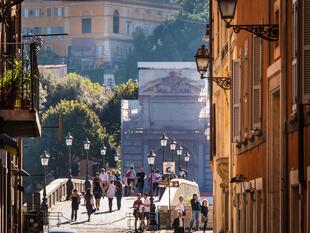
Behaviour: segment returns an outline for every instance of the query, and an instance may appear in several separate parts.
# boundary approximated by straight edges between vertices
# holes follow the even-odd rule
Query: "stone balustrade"
[[[67,178],[62,178],[54,180],[46,186],[46,194],[48,207],[51,208],[58,202],[63,201],[65,200],[67,195],[66,188],[66,184],[68,180]],[[77,189],[80,193],[84,191],[84,180],[82,179],[72,179],[73,185],[73,187]],[[42,201],[43,194],[43,190],[41,190],[40,193],[41,198],[39,199]]]

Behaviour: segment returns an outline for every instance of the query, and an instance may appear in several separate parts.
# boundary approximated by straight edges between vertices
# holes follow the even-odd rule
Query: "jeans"
[[[116,197],[117,201],[117,207],[119,211],[121,208],[121,202],[122,196],[118,196]]]
[[[71,220],[74,220],[72,219],[77,220],[77,212],[78,210],[76,209],[72,209],[71,216]]]
[[[155,196],[158,196],[159,194],[159,186],[158,182],[154,182],[153,185],[153,192]]]
[[[112,212],[113,198],[108,198],[109,204],[109,211]]]
[[[204,222],[203,231],[206,231],[207,227],[208,220],[207,222],[207,220]]]
[[[200,210],[192,210],[192,217],[190,223],[190,230],[192,229],[194,222],[195,220],[196,222],[196,228],[199,229],[199,222],[200,214]]]

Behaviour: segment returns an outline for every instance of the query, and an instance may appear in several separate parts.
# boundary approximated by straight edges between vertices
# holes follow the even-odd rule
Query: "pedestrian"
[[[191,200],[192,216],[190,223],[189,231],[191,233],[194,222],[196,223],[196,229],[198,232],[199,228],[199,221],[201,209],[201,205],[199,199],[198,201],[198,196],[197,194],[193,194],[193,198]]]
[[[146,175],[145,174],[144,169],[142,166],[140,170],[136,175],[137,179],[137,192],[139,193],[143,193],[144,191],[144,183]]]
[[[136,177],[136,173],[133,167],[129,167],[131,168],[126,172],[125,177],[127,178],[128,188],[128,195],[129,197],[132,193],[133,195],[134,190],[133,189]]]
[[[101,171],[100,176],[102,183],[102,193],[103,195],[102,194],[103,198],[106,192],[107,187],[109,179],[109,177],[104,168],[102,168]]]
[[[79,207],[80,201],[80,197],[77,189],[73,189],[72,193],[70,197],[71,201],[71,207],[72,209],[71,214],[71,218],[72,222],[74,219],[76,222],[77,218],[77,214]]]
[[[143,219],[142,223],[144,227],[145,225],[145,219],[147,223],[146,226],[148,228],[149,228],[150,218],[150,207],[151,205],[149,197],[148,199],[148,194],[146,193],[144,193],[144,197],[142,201],[142,207]]]
[[[160,195],[159,194],[159,182],[161,178],[161,175],[159,169],[156,169],[155,173],[154,171],[152,175],[153,188],[153,192],[155,195],[156,196]]]
[[[202,222],[204,223],[203,228],[203,233],[205,233],[206,229],[207,229],[208,219],[208,202],[206,199],[202,201],[201,211],[202,217]]]
[[[99,211],[100,204],[100,200],[102,195],[102,182],[100,178],[99,173],[96,173],[96,175],[93,180],[93,194],[95,198],[95,206],[97,211]]]
[[[107,190],[107,194],[109,205],[109,212],[112,212],[113,199],[114,199],[116,192],[116,185],[115,187],[114,182],[115,181],[111,180],[108,186]]]
[[[185,232],[184,219],[182,211],[178,210],[177,212],[177,216],[174,220],[172,226],[174,230],[174,233],[183,233]]]
[[[179,201],[176,206],[175,210],[178,212],[179,211],[181,211],[184,217],[186,214],[185,209],[183,201],[184,201],[184,197],[183,196],[179,196]]]
[[[142,213],[140,211],[140,207],[143,203],[141,199],[142,197],[141,193],[139,193],[137,194],[137,198],[134,202],[133,205],[134,211],[133,209],[133,214],[135,218],[134,226],[135,228],[135,232],[138,232],[137,225],[137,224],[140,219],[140,226],[141,228]]]
[[[90,189],[87,189],[86,193],[84,197],[84,202],[86,207],[88,218],[87,222],[88,221],[90,221],[91,214],[94,212],[94,207],[93,196],[90,191]]]
[[[116,170],[115,173],[115,180],[117,181],[121,181],[122,179],[121,175],[119,170]]]
[[[116,183],[116,192],[115,194],[117,202],[117,207],[119,211],[121,208],[121,201],[123,193],[123,184],[119,181],[114,182]]]

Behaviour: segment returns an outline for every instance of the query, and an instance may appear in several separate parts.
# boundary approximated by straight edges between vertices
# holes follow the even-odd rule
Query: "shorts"
[[[133,214],[135,218],[135,219],[139,219],[142,220],[143,218],[143,213],[142,212],[134,211]]]
[[[148,220],[150,219],[150,212],[144,212],[144,218]]]

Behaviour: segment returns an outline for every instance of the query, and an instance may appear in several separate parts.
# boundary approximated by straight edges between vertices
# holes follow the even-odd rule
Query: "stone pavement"
[[[99,211],[95,213],[91,216],[91,221],[87,223],[87,216],[83,198],[81,200],[81,204],[78,213],[77,221],[71,221],[71,201],[60,202],[55,205],[51,211],[53,216],[57,216],[57,212],[62,217],[58,218],[52,216],[49,222],[51,227],[56,227],[58,222],[59,227],[64,228],[72,228],[78,230],[79,233],[89,233],[87,232],[96,233],[127,233],[132,232],[133,226],[133,221],[129,221],[125,214],[133,212],[132,207],[135,197],[124,197],[122,200],[122,207],[120,211],[117,210],[116,203],[116,199],[114,199],[113,206],[113,210],[111,214],[108,210],[108,200],[106,197],[103,199],[101,199],[101,207]],[[156,231],[156,233],[171,233],[174,231],[168,230],[163,230],[159,231]],[[197,231],[194,233],[202,233],[202,231]],[[210,233],[213,231],[208,231],[206,232]]]

